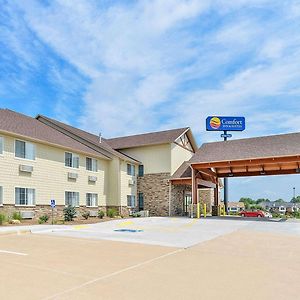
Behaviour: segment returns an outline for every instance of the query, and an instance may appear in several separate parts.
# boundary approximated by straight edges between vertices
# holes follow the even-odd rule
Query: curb
[[[15,230],[11,231],[6,231],[0,232],[0,236],[13,235],[31,234],[32,233],[31,230]]]

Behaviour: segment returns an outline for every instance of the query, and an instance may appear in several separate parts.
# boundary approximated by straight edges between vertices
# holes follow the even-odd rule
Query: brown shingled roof
[[[101,138],[101,143],[99,143],[99,136],[93,134],[88,132],[61,122],[42,115],[37,115],[36,119],[41,122],[45,122],[45,120],[47,125],[53,125],[63,130],[63,132],[65,131],[70,133],[92,144],[98,148],[101,153],[101,149],[103,149],[106,153],[110,157],[116,156],[122,159],[127,160],[133,162],[140,162],[130,157],[113,149],[107,142],[107,140],[103,138]]]
[[[300,133],[292,133],[288,134],[285,134],[251,138],[233,140],[227,141],[208,143],[203,144],[189,161],[191,163],[198,163],[215,162],[239,160],[264,158],[288,156],[300,155]]]
[[[191,178],[192,174],[190,164],[186,161],[184,161],[181,165],[175,172],[171,177],[171,179],[189,178]]]
[[[184,128],[174,129],[170,130],[155,132],[148,133],[135,135],[120,137],[108,139],[106,141],[112,148],[117,149],[123,149],[136,147],[161,144],[170,143],[174,142],[176,139],[189,130],[189,126]]]
[[[14,134],[40,141],[45,142],[56,145],[66,148],[86,153],[97,156],[108,158],[102,155],[98,152],[75,140],[52,128],[40,122],[34,118],[25,115],[6,109],[0,109],[0,131]]]

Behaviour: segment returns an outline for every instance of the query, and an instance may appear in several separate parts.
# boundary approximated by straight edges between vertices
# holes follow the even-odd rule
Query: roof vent
[[[102,136],[100,132],[99,134],[99,142],[101,145],[102,141]]]

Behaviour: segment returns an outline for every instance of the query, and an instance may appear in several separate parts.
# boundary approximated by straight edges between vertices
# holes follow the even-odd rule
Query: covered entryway
[[[281,175],[294,174],[300,174],[300,133],[287,134],[253,138],[203,144],[198,150],[189,162],[192,169],[192,200],[194,204],[199,202],[197,194],[199,176],[205,176],[211,183],[215,185],[215,206],[220,205],[219,196],[219,179],[224,178],[255,176]]]

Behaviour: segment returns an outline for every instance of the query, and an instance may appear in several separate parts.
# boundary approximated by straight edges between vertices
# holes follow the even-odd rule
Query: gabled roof
[[[191,168],[188,162],[186,161],[184,161],[181,165],[175,172],[171,177],[171,179],[178,179],[187,178],[191,178],[192,175]]]
[[[191,159],[189,163],[198,163],[215,162],[239,160],[254,159],[276,157],[291,156],[300,155],[300,133],[291,133],[289,134],[285,134],[251,138],[233,140],[227,141],[208,143],[203,144]]]
[[[106,139],[102,138],[100,143],[99,136],[93,134],[66,124],[50,118],[42,115],[39,115],[35,118],[42,123],[44,123],[51,127],[52,127],[73,138],[74,136],[79,138],[85,142],[92,144],[94,149],[96,149],[103,154],[111,158],[115,156],[125,160],[137,163],[138,161],[120,152],[115,150],[108,144]]]
[[[128,136],[113,138],[105,140],[111,147],[115,149],[124,149],[137,147],[154,145],[171,143],[176,141],[179,137],[186,133],[195,151],[198,148],[189,127],[185,127],[181,128],[156,132],[147,133]]]
[[[97,151],[96,151],[58,131],[40,122],[34,118],[18,113],[8,109],[0,109],[0,131],[8,133],[46,143],[81,152],[100,157],[103,157],[103,155]]]

